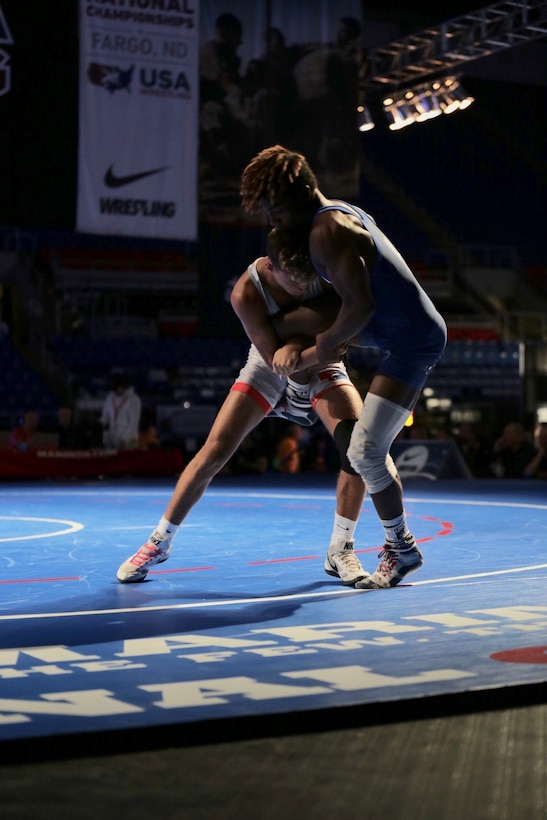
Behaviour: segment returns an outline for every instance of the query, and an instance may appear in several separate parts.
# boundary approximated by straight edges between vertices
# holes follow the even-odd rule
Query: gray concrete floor
[[[219,819],[286,820],[343,820],[362,817],[368,820],[547,820],[546,769],[547,705],[540,704],[353,728],[321,730],[321,726],[300,735],[268,737],[184,746],[184,726],[181,730],[181,746],[151,750],[98,755],[71,759],[67,751],[64,759],[2,765],[1,771],[0,809],[2,820],[35,819],[49,820],[119,820],[133,818],[170,820]]]

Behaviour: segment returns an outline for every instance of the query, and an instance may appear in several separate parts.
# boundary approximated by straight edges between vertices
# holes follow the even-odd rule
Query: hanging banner
[[[77,216],[77,230],[81,232],[195,241],[197,237],[197,176],[199,79],[198,74],[199,0],[80,0],[79,145]]]
[[[9,93],[11,86],[11,78],[10,53],[0,48],[0,96]],[[1,7],[0,5],[0,45],[5,45],[9,46],[13,45],[13,39],[9,28]]]

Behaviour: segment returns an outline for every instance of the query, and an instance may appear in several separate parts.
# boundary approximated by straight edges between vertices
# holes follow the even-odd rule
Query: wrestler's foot
[[[350,586],[355,584],[362,579],[366,579],[370,574],[363,569],[354,551],[354,540],[345,542],[341,541],[337,545],[329,547],[326,557],[324,568],[326,573],[332,576],[339,577],[343,584]]]
[[[356,583],[356,588],[369,589],[376,589],[387,588],[395,586],[409,574],[419,569],[423,563],[423,556],[418,548],[414,538],[403,548],[386,543],[379,554],[380,562],[374,573]]]
[[[154,543],[148,542],[142,546],[137,552],[123,563],[119,568],[117,572],[117,578],[120,582],[125,583],[136,582],[144,580],[150,568],[156,564],[161,563],[167,560],[171,549],[171,540],[165,539]]]

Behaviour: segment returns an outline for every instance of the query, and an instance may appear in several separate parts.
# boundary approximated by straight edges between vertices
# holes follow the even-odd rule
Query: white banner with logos
[[[197,234],[198,101],[199,93],[198,51],[199,37],[199,0],[141,0],[137,3],[124,0],[80,0],[79,152],[76,230],[80,232],[195,241]]]

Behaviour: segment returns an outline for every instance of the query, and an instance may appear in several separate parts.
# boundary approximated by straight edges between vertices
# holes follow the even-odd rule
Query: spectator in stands
[[[543,479],[547,479],[547,422],[541,422],[536,425],[534,436],[534,444],[536,448],[536,452],[532,459],[526,466],[524,472],[524,476],[529,477],[533,477]]]
[[[304,447],[303,434],[302,428],[297,424],[292,423],[288,427],[278,443],[276,450],[276,466],[279,472],[290,474],[294,474],[300,472],[302,451]]]
[[[241,60],[238,53],[242,40],[243,29],[240,19],[231,13],[223,13],[216,18],[213,38],[201,47],[199,57],[200,79],[210,96],[222,99],[226,91],[226,84],[232,82],[241,82],[240,70]],[[208,88],[207,83],[214,87]]]
[[[297,91],[294,73],[294,67],[300,55],[300,48],[296,45],[287,46],[284,33],[278,27],[269,27],[265,33],[265,49],[260,59],[264,66],[269,100],[269,113],[270,123],[280,141],[291,141],[294,137],[297,120],[296,115]]]
[[[160,447],[161,443],[155,423],[155,415],[154,410],[150,408],[146,408],[142,413],[138,441],[138,445],[139,449],[148,449]]]
[[[107,449],[119,451],[136,448],[138,444],[141,409],[141,401],[123,374],[114,374],[112,381],[112,388],[108,393],[104,402],[101,417],[101,422],[104,428],[103,441],[104,445]]]
[[[232,13],[224,13],[217,16],[213,38],[201,46],[199,57],[200,85],[200,153],[207,161],[226,170],[231,168],[240,146],[233,141],[241,131],[237,126],[244,116],[242,105],[242,92],[243,78],[240,71],[241,61],[238,52],[242,41],[243,29],[240,19]]]
[[[96,410],[90,409],[85,410],[79,409],[78,414],[78,424],[82,432],[83,442],[83,448],[91,450],[101,449],[103,445],[104,428],[100,419],[100,415]]]
[[[302,469],[318,473],[336,473],[340,468],[340,457],[332,439],[328,434],[326,430],[315,428],[306,441],[306,445],[305,452],[301,453],[304,457],[302,465]]]
[[[60,406],[57,412],[57,427],[58,441],[57,448],[63,450],[81,450],[88,449],[89,445],[85,431],[80,425],[76,424],[72,408],[68,406]]]
[[[460,427],[459,433],[456,438],[456,442],[473,477],[480,478],[491,476],[490,465],[492,449],[491,442],[482,434],[476,424],[463,423]]]
[[[38,429],[39,421],[39,413],[34,409],[26,409],[18,425],[12,429],[10,436],[9,445],[11,449],[20,452],[28,452],[33,449],[34,435]]]
[[[501,435],[493,444],[493,458],[490,465],[490,473],[497,477],[514,478],[526,477],[525,470],[536,454],[536,449],[532,443],[527,437],[522,424],[516,420],[505,425]]]
[[[299,142],[304,145],[308,160],[313,166],[322,163],[341,171],[354,161],[356,154],[356,134],[355,113],[358,101],[359,68],[361,57],[360,42],[361,24],[357,18],[343,17],[339,22],[334,42],[314,44],[307,48],[302,46],[302,55],[294,67],[294,73],[298,97]]]
[[[350,586],[367,576],[354,552],[354,534],[365,493],[364,484],[345,457],[347,446],[362,400],[340,360],[306,369],[290,378],[274,373],[274,361],[283,364],[298,359],[303,349],[314,341],[311,337],[303,338],[298,328],[289,331],[283,344],[276,323],[286,310],[302,302],[319,323],[312,330],[313,336],[325,321],[331,321],[338,307],[338,299],[324,287],[310,264],[307,248],[300,240],[293,246],[291,236],[282,231],[271,231],[268,238],[268,257],[259,257],[239,278],[232,291],[231,302],[251,342],[247,360],[218,413],[205,443],[182,472],[163,516],[145,544],[119,567],[116,578],[123,583],[142,581],[153,566],[166,560],[170,553],[173,540],[182,522],[200,499],[212,480],[224,467],[244,438],[269,414],[308,426],[320,418],[337,444],[342,464],[337,483],[337,502],[330,542],[324,566],[325,571]],[[305,385],[302,380],[303,373],[308,380]]]
[[[148,449],[160,447],[161,442],[154,424],[150,424],[141,429],[139,433],[138,444],[139,449]]]

